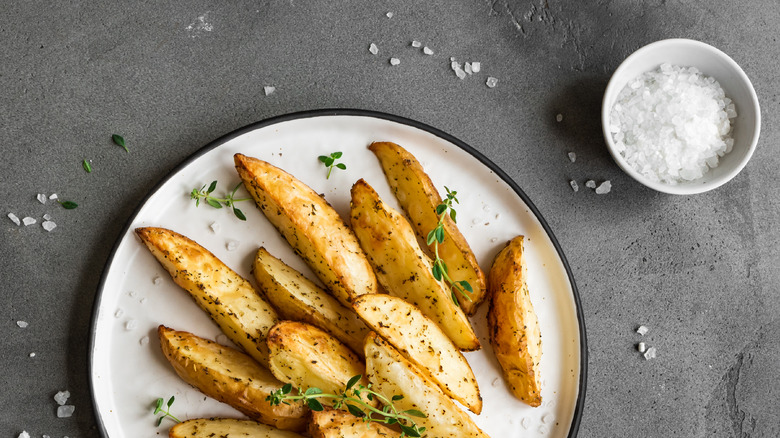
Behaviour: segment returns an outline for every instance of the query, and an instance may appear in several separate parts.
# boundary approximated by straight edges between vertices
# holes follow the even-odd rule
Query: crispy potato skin
[[[482,401],[478,385],[474,373],[463,355],[441,329],[417,308],[400,298],[384,294],[367,294],[358,298],[353,305],[354,309],[372,329],[396,348],[401,354],[412,362],[447,395],[463,404],[476,414],[481,413]]]
[[[242,437],[251,438],[303,438],[303,436],[293,432],[280,430],[254,421],[225,418],[215,418],[205,419],[201,418],[188,420],[178,424],[169,429],[169,438],[218,438],[223,437],[238,438]]]
[[[542,401],[541,390],[540,364],[542,353],[542,342],[538,320],[533,308],[526,282],[526,268],[523,257],[523,236],[518,236],[510,241],[506,247],[499,252],[495,259],[489,274],[489,284],[491,300],[488,316],[488,322],[491,344],[513,394],[521,400],[533,407],[539,407]]]
[[[369,147],[379,160],[390,186],[403,209],[410,219],[410,223],[419,237],[425,241],[429,232],[437,226],[439,220],[435,210],[442,202],[440,195],[430,178],[416,158],[401,146],[390,142],[374,142]],[[457,296],[461,306],[467,315],[473,315],[486,296],[487,289],[485,275],[465,238],[451,219],[447,216],[444,221],[444,229],[445,237],[438,250],[440,256],[447,266],[449,274],[456,281],[464,280],[469,282],[473,289],[470,300]]]
[[[309,431],[312,438],[395,438],[402,436],[399,433],[381,424],[374,422],[367,423],[345,411],[332,409],[327,407],[322,411],[313,411]]]
[[[425,436],[441,438],[456,437],[477,438],[485,438],[489,436],[481,431],[468,414],[462,410],[415,366],[393,347],[372,331],[366,338],[365,344],[366,364],[366,371],[370,382],[374,385],[373,389],[389,398],[395,395],[403,395],[402,399],[393,403],[398,410],[416,409],[426,414],[427,418],[414,418],[417,425],[426,428]]]
[[[344,307],[341,303],[305,277],[300,273],[269,253],[265,248],[259,248],[252,267],[254,276],[267,298],[277,310],[282,318],[306,322],[326,331],[351,348],[362,357],[363,353],[363,339],[369,330],[351,308]]]
[[[371,186],[361,179],[354,184],[351,191],[351,223],[357,237],[364,249],[382,287],[392,294],[400,297],[420,308],[424,314],[435,321],[460,350],[475,350],[480,348],[479,342],[463,310],[454,303],[448,288],[432,276],[432,262],[420,247],[411,225],[401,214],[385,204]]]
[[[353,233],[327,201],[302,182],[286,172],[264,161],[237,153],[234,158],[236,168],[247,189],[263,213],[285,238],[293,248],[306,262],[334,296],[346,306],[350,305],[353,299],[360,295],[377,291],[376,277]]]
[[[231,406],[253,419],[280,429],[299,431],[304,430],[306,426],[308,409],[298,404],[271,406],[266,397],[283,386],[270,372],[259,365],[249,356],[239,351],[199,337],[187,332],[174,330],[161,325],[158,329],[162,352],[179,376],[186,382],[195,387],[208,396]]]
[[[335,338],[314,326],[305,323],[293,321],[281,321],[270,330],[267,340],[270,352],[269,367],[274,376],[282,382],[291,384],[296,388],[303,390],[313,387],[320,388],[323,392],[334,394],[342,392],[351,377],[362,374],[361,384],[366,385],[365,366],[358,356]],[[323,404],[329,404],[332,400],[322,399]],[[368,403],[375,404],[366,399]]]
[[[267,364],[268,354],[265,338],[269,330],[279,319],[277,313],[249,282],[227,266],[209,251],[187,237],[168,229],[147,227],[134,230],[140,239],[171,276],[176,284],[188,291],[198,305],[217,323],[228,338],[243,349],[261,364]]]

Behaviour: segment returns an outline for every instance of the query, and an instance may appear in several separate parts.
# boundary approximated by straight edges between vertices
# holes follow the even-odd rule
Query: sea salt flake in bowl
[[[607,87],[602,105],[602,127],[609,150],[618,165],[637,181],[658,191],[675,194],[694,194],[714,189],[734,177],[745,165],[754,151],[760,133],[760,112],[756,95],[751,83],[740,67],[724,53],[704,43],[683,39],[662,40],[644,47],[627,58],[614,73]]]

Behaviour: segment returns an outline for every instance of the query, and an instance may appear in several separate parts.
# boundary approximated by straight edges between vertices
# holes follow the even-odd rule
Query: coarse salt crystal
[[[596,188],[596,184],[594,180],[589,180],[585,182],[586,187],[591,188],[591,189]]]
[[[37,355],[36,354],[35,352],[31,352],[30,354],[29,352],[29,357],[32,358],[33,358]]]
[[[525,429],[528,429],[530,424],[529,425],[529,420],[527,417],[523,417],[520,422],[521,426]]]
[[[486,83],[487,87],[491,88],[495,88],[497,86],[498,80],[497,78],[493,77],[488,77],[486,81]]]
[[[423,53],[426,55],[433,55],[434,53],[434,51],[428,47],[426,45],[423,49]]]
[[[144,336],[139,340],[139,344],[143,346],[149,344],[149,338],[148,336]]]
[[[389,62],[392,66],[396,66],[400,64],[400,59],[393,57],[394,58],[390,58]]]
[[[43,219],[49,221],[47,220],[51,220],[51,216],[47,213],[43,215]]]
[[[377,55],[379,51],[378,47],[373,43],[372,42],[369,46],[369,52],[374,55]]]
[[[494,237],[495,238],[491,238],[490,241],[491,243],[495,243],[498,239]]]
[[[141,303],[139,304],[146,304],[144,303],[148,300],[146,299],[148,298],[145,297],[141,298],[139,302]]]
[[[578,192],[579,188],[578,183],[574,180],[570,180],[569,183],[571,187],[574,192]]]
[[[42,434],[42,438],[52,438],[48,435],[44,434],[43,436]]]
[[[239,242],[234,240],[229,240],[226,244],[226,249],[229,251],[233,251],[238,248],[239,244]]]
[[[450,57],[450,62],[454,62],[456,60],[455,57]]]
[[[69,391],[65,390],[67,391],[58,391],[53,397],[57,404],[61,406],[65,404],[71,395]]]
[[[637,348],[638,352],[643,353],[647,350],[646,345],[644,342],[640,342],[637,344]]]
[[[455,73],[458,78],[462,80],[466,77],[466,73],[465,72],[462,68],[460,63],[456,61],[451,61],[451,68]]]
[[[46,204],[47,198],[45,194],[41,193],[37,194],[37,200],[42,204]]]
[[[466,62],[464,65],[464,70],[467,74],[471,75],[473,72],[472,67],[470,62]]]
[[[162,283],[162,278],[158,275],[154,277],[153,280],[152,279],[154,285],[158,285]]]
[[[480,222],[480,219],[476,218],[472,220],[472,224],[476,225],[477,224]]]
[[[491,382],[491,386],[495,387],[499,387],[498,386],[500,382],[500,380],[499,378],[496,378]]]
[[[124,311],[121,309],[117,309],[114,314],[115,319],[116,318],[120,318],[122,315],[123,317]]]
[[[636,330],[637,333],[643,336],[649,332],[649,328],[643,325],[640,325]]]
[[[55,222],[47,220],[42,223],[42,228],[48,232],[51,232],[57,226]]]
[[[21,222],[18,216],[17,216],[13,213],[8,213],[7,217],[18,226],[21,225]]]
[[[58,195],[55,193],[54,193],[50,195],[48,199],[50,200],[54,200],[58,199]]]
[[[643,355],[645,359],[646,360],[650,360],[656,358],[656,349],[655,347],[651,347],[647,349],[647,350]]]
[[[274,86],[264,86],[264,92],[265,96],[268,96],[272,94],[276,91],[276,87]]]
[[[544,425],[540,425],[538,429],[539,434],[546,435],[548,432],[548,428]]]
[[[128,296],[133,297],[137,296],[136,295],[136,292],[132,290],[130,291],[128,291]]]
[[[221,226],[220,224],[216,222],[212,222],[209,227],[210,227],[211,231],[216,234],[220,232],[221,228]]]
[[[18,327],[23,328],[27,328],[29,324],[25,321],[17,321],[16,323]]]
[[[576,153],[572,152],[569,152],[567,155],[571,162],[574,163],[576,160]]]
[[[71,417],[75,410],[75,406],[71,405],[62,405],[64,406],[59,406],[57,410],[57,417],[60,418],[67,418]]]
[[[125,325],[125,330],[127,331],[131,331],[137,328],[138,324],[138,321],[133,319],[131,319],[127,321]]]
[[[554,415],[551,413],[545,413],[541,418],[541,422],[545,424],[547,424],[551,423],[554,419]]]
[[[471,65],[472,70],[475,74],[476,73],[480,72],[481,68],[481,62],[472,62]]]
[[[420,41],[414,40],[411,42],[411,46],[415,48],[419,48],[422,47],[422,43]]]
[[[394,13],[392,12],[387,12],[386,14],[387,18],[392,18],[394,15]]]
[[[37,221],[37,220],[31,217],[26,217],[22,219],[22,223],[26,226],[32,225],[38,222]]]
[[[30,438],[29,432],[23,431],[18,435],[18,438]]]
[[[598,194],[606,194],[610,192],[611,190],[611,182],[608,180],[602,183],[595,189],[595,193]]]
[[[559,114],[556,115],[556,121],[558,122],[562,122],[563,118],[563,115],[559,113]]]

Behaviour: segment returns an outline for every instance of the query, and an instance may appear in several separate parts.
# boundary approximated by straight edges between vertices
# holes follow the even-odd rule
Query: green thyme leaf
[[[74,202],[70,201],[58,201],[60,200],[56,201],[64,208],[70,210],[70,209],[74,209],[78,207],[78,204]]]
[[[209,186],[207,193],[211,193],[216,189],[217,185],[217,180],[213,181],[212,182]]]
[[[82,163],[82,165],[84,169],[87,173],[91,173],[92,172],[92,168],[90,163],[85,159],[84,159]]]
[[[246,217],[243,212],[239,209],[234,207],[233,210],[234,215],[239,219],[243,221],[247,221]]]
[[[112,134],[112,139],[114,143],[120,146],[125,149],[125,151],[129,153],[129,150],[125,144],[125,142],[124,138],[120,135],[116,134]]]

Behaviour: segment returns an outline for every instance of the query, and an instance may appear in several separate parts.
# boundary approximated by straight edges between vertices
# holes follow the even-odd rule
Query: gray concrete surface
[[[589,339],[589,379],[580,437],[774,437],[780,435],[780,316],[780,249],[780,210],[778,128],[780,8],[776,1],[597,0],[329,1],[54,2],[5,0],[0,7],[0,143],[4,157],[0,161],[1,346],[0,435],[98,437],[87,382],[87,351],[91,310],[104,262],[126,219],[151,187],[174,166],[210,140],[254,121],[294,111],[332,107],[364,108],[397,114],[431,124],[475,146],[513,177],[537,205],[557,235],[570,262],[581,293]],[[598,115],[601,96],[611,72],[629,53],[647,43],[670,37],[689,37],[712,44],[734,57],[752,80],[763,106],[763,133],[753,160],[734,181],[713,192],[690,197],[665,196],[640,186],[618,169],[603,146]],[[58,226],[51,234],[36,226],[18,227],[5,217],[8,212],[39,218],[48,211]],[[652,328],[645,340],[658,348],[659,358],[646,362],[633,351],[638,323]],[[482,61],[483,72],[460,82],[449,68],[449,57]],[[588,190],[570,191],[569,179],[611,179],[613,192],[601,197]],[[68,388],[77,411],[71,419],[57,419],[52,395]],[[55,192],[80,204],[73,212],[36,202],[35,194]],[[408,46],[414,38],[433,48],[435,56],[425,57]],[[130,154],[109,141],[113,132],[126,137]],[[483,82],[488,75],[499,79],[498,87],[489,90]],[[87,174],[80,165],[90,158],[95,172]],[[367,53],[371,41],[381,48],[378,57]],[[277,86],[276,93],[264,97],[264,85]],[[575,164],[567,162],[567,151],[579,154]],[[402,59],[398,67],[388,65],[390,55]]]

